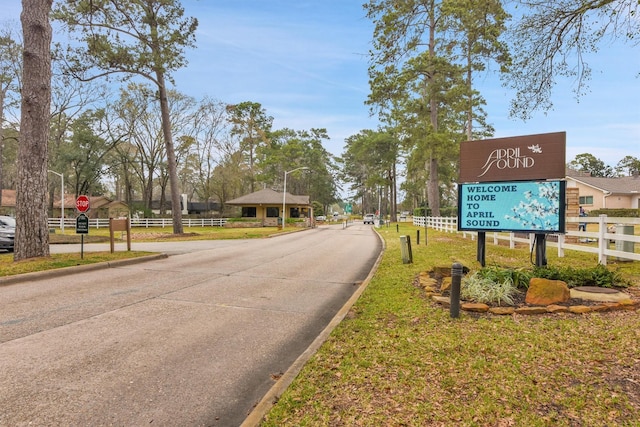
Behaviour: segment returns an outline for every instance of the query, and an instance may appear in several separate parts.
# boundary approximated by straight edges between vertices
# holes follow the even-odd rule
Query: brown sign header
[[[565,163],[566,133],[562,132],[462,142],[460,149],[460,183],[502,181],[556,179],[561,179],[565,177]]]

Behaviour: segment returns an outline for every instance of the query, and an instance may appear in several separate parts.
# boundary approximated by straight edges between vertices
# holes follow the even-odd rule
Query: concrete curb
[[[378,268],[386,249],[386,245],[384,239],[374,230],[382,244],[382,249],[377,259],[368,275],[355,292],[333,318],[330,322],[308,347],[294,362],[287,370],[262,398],[243,422],[240,427],[252,427],[259,426],[266,415],[284,392],[297,376],[304,366],[328,338],[332,332],[345,317],[349,311],[367,287]]]
[[[60,277],[73,274],[109,268],[115,268],[140,263],[154,260],[167,258],[169,256],[164,253],[150,255],[127,259],[117,260],[77,266],[73,266],[50,270],[27,273],[4,277],[0,277],[0,287],[35,280]]]

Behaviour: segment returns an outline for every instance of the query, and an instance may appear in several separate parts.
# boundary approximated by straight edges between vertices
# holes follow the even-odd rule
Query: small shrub
[[[555,266],[537,267],[530,269],[521,268],[519,269],[505,268],[497,266],[485,267],[477,271],[477,275],[494,283],[501,283],[510,280],[516,288],[523,289],[528,288],[529,281],[533,277],[564,281],[571,288],[581,286],[594,286],[607,288],[620,287],[624,288],[631,286],[630,280],[625,280],[619,272],[610,270],[603,265],[599,264],[596,266],[588,268],[559,267]]]
[[[286,218],[286,223],[289,224],[293,224],[303,222],[305,222],[305,219],[303,218]]]
[[[507,275],[501,280],[496,281],[492,278],[488,277],[483,277],[483,273],[477,272],[463,278],[461,285],[461,298],[465,300],[489,304],[506,305],[514,305],[514,300],[519,292],[511,277]]]
[[[504,268],[497,266],[491,266],[477,270],[481,277],[492,280],[493,282],[498,283],[510,280],[516,288],[528,288],[529,282],[533,274],[531,270],[520,268],[516,269],[510,268]]]
[[[234,217],[230,218],[227,218],[226,221],[229,222],[257,222],[261,221],[260,219],[253,217]]]
[[[628,217],[635,218],[640,217],[640,209],[629,209],[620,208],[616,209],[606,209],[592,210],[587,214],[592,217],[597,217],[600,215],[604,214],[610,217],[617,217],[615,218],[624,217]]]
[[[533,276],[553,280],[561,280],[565,282],[569,288],[580,286],[594,286],[607,288],[620,287],[628,287],[631,285],[630,281],[624,279],[619,272],[610,270],[602,264],[598,264],[597,266],[589,268],[579,268],[567,267],[559,268],[554,266],[540,267],[535,267],[533,271]]]

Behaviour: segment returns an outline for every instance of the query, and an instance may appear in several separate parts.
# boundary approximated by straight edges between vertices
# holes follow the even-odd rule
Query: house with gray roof
[[[264,226],[278,226],[282,213],[283,205],[285,210],[285,218],[288,224],[292,219],[298,224],[306,226],[312,226],[313,212],[309,196],[286,193],[279,192],[266,188],[237,198],[226,202],[226,205],[239,206],[241,209],[241,216],[248,219],[253,218]]]
[[[637,174],[630,176],[610,178],[598,177],[593,177],[586,173],[568,169],[566,178],[568,187],[577,187],[579,190],[579,203],[585,210],[612,209],[618,208],[631,209],[640,209],[640,178]]]

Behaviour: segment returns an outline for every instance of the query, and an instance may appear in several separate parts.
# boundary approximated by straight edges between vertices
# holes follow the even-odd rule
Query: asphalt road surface
[[[172,255],[165,259],[54,278],[46,278],[0,287],[0,426],[238,426],[276,381],[320,333],[368,275],[382,247],[371,227],[356,224],[344,229],[339,226],[323,227],[268,239],[166,243],[164,251]],[[151,247],[134,243],[133,250],[147,250]]]

